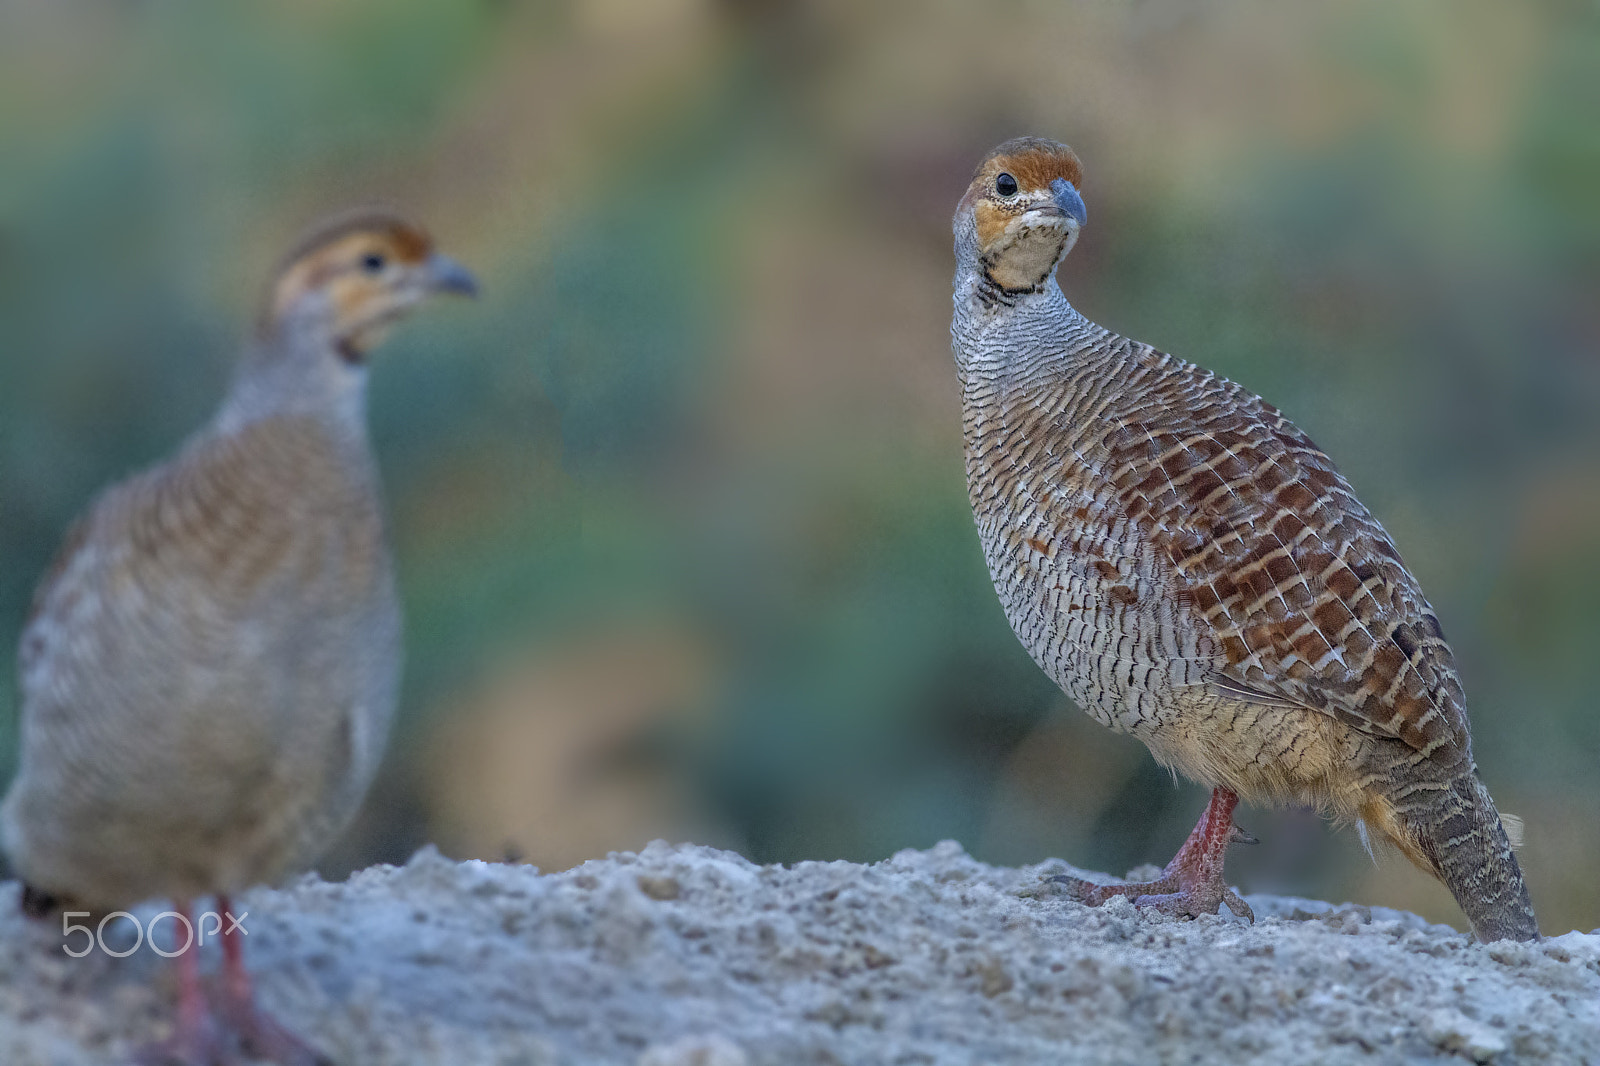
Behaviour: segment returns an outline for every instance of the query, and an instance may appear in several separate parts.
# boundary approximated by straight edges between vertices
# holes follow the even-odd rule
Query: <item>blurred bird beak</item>
[[[474,275],[458,262],[440,253],[432,253],[424,264],[426,282],[430,290],[437,292],[451,292],[473,297],[478,295],[479,287]]]
[[[1086,207],[1080,195],[1074,186],[1063,178],[1056,178],[1050,183],[1055,205],[1067,216],[1077,221],[1080,227],[1086,224],[1087,218]]]

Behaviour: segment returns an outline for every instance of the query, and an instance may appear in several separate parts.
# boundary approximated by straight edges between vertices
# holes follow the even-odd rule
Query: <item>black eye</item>
[[[369,274],[376,274],[382,271],[386,264],[385,256],[378,253],[367,253],[361,260],[362,269]]]
[[[1008,173],[1000,173],[995,181],[995,187],[998,194],[1004,197],[1014,196],[1018,191],[1018,185],[1016,179]]]

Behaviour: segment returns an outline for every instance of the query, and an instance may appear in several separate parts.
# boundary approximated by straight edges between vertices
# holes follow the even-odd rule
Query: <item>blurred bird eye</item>
[[[385,265],[385,259],[383,255],[376,253],[369,253],[362,258],[361,264],[364,271],[370,274],[375,274],[381,272]]]
[[[995,185],[996,191],[1002,196],[1007,197],[1017,194],[1018,186],[1016,179],[1008,173],[1002,173],[996,178]]]

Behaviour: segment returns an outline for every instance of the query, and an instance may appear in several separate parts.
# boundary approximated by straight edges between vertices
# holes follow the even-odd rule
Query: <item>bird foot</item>
[[[209,1013],[198,1022],[180,1023],[177,1030],[167,1039],[140,1049],[132,1058],[132,1066],[240,1066],[241,1061],[274,1063],[278,1066],[334,1066],[333,1061],[269,1015],[252,1009],[246,1015],[224,1011],[214,1014]]]
[[[243,1009],[232,1006],[224,1006],[228,1025],[237,1036],[241,1047],[250,1059],[273,1063],[279,1066],[334,1066],[334,1061],[274,1018],[251,1005]]]
[[[1214,788],[1210,803],[1182,848],[1157,879],[1101,885],[1079,878],[1063,875],[1048,879],[1065,886],[1069,896],[1078,902],[1097,907],[1115,896],[1125,896],[1136,905],[1180,917],[1197,917],[1203,914],[1217,914],[1221,905],[1226,904],[1233,915],[1254,921],[1253,911],[1223,879],[1223,857],[1229,843],[1255,844],[1256,839],[1231,823],[1237,797],[1233,792]]]
[[[232,1042],[210,1016],[194,1024],[180,1024],[175,1032],[166,1039],[143,1047],[134,1053],[131,1061],[134,1066],[235,1066],[239,1061]]]
[[[1128,897],[1133,905],[1178,917],[1198,917],[1203,914],[1217,914],[1221,905],[1226,904],[1233,915],[1254,921],[1253,911],[1236,892],[1218,878],[1211,882],[1192,880],[1185,884],[1185,878],[1169,870],[1163,877],[1147,882],[1124,882],[1102,885],[1080,878],[1064,875],[1052,877],[1049,881],[1064,885],[1070,899],[1091,906],[1099,906],[1116,896]]]

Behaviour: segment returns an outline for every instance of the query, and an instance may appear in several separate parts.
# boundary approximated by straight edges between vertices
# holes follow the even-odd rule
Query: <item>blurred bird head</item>
[[[440,292],[476,296],[478,286],[472,274],[456,261],[434,250],[431,238],[421,227],[384,208],[366,208],[333,217],[312,228],[285,258],[272,287],[262,324],[265,335],[309,335],[325,339],[341,357],[352,363],[363,363],[366,352],[382,340],[391,326],[428,295]]]
[[[1079,191],[1082,175],[1080,162],[1068,146],[1042,138],[1022,137],[1000,144],[981,161],[953,219],[958,263],[962,272],[982,272],[988,280],[1009,294],[1041,291],[1076,240],[1087,216]]]

